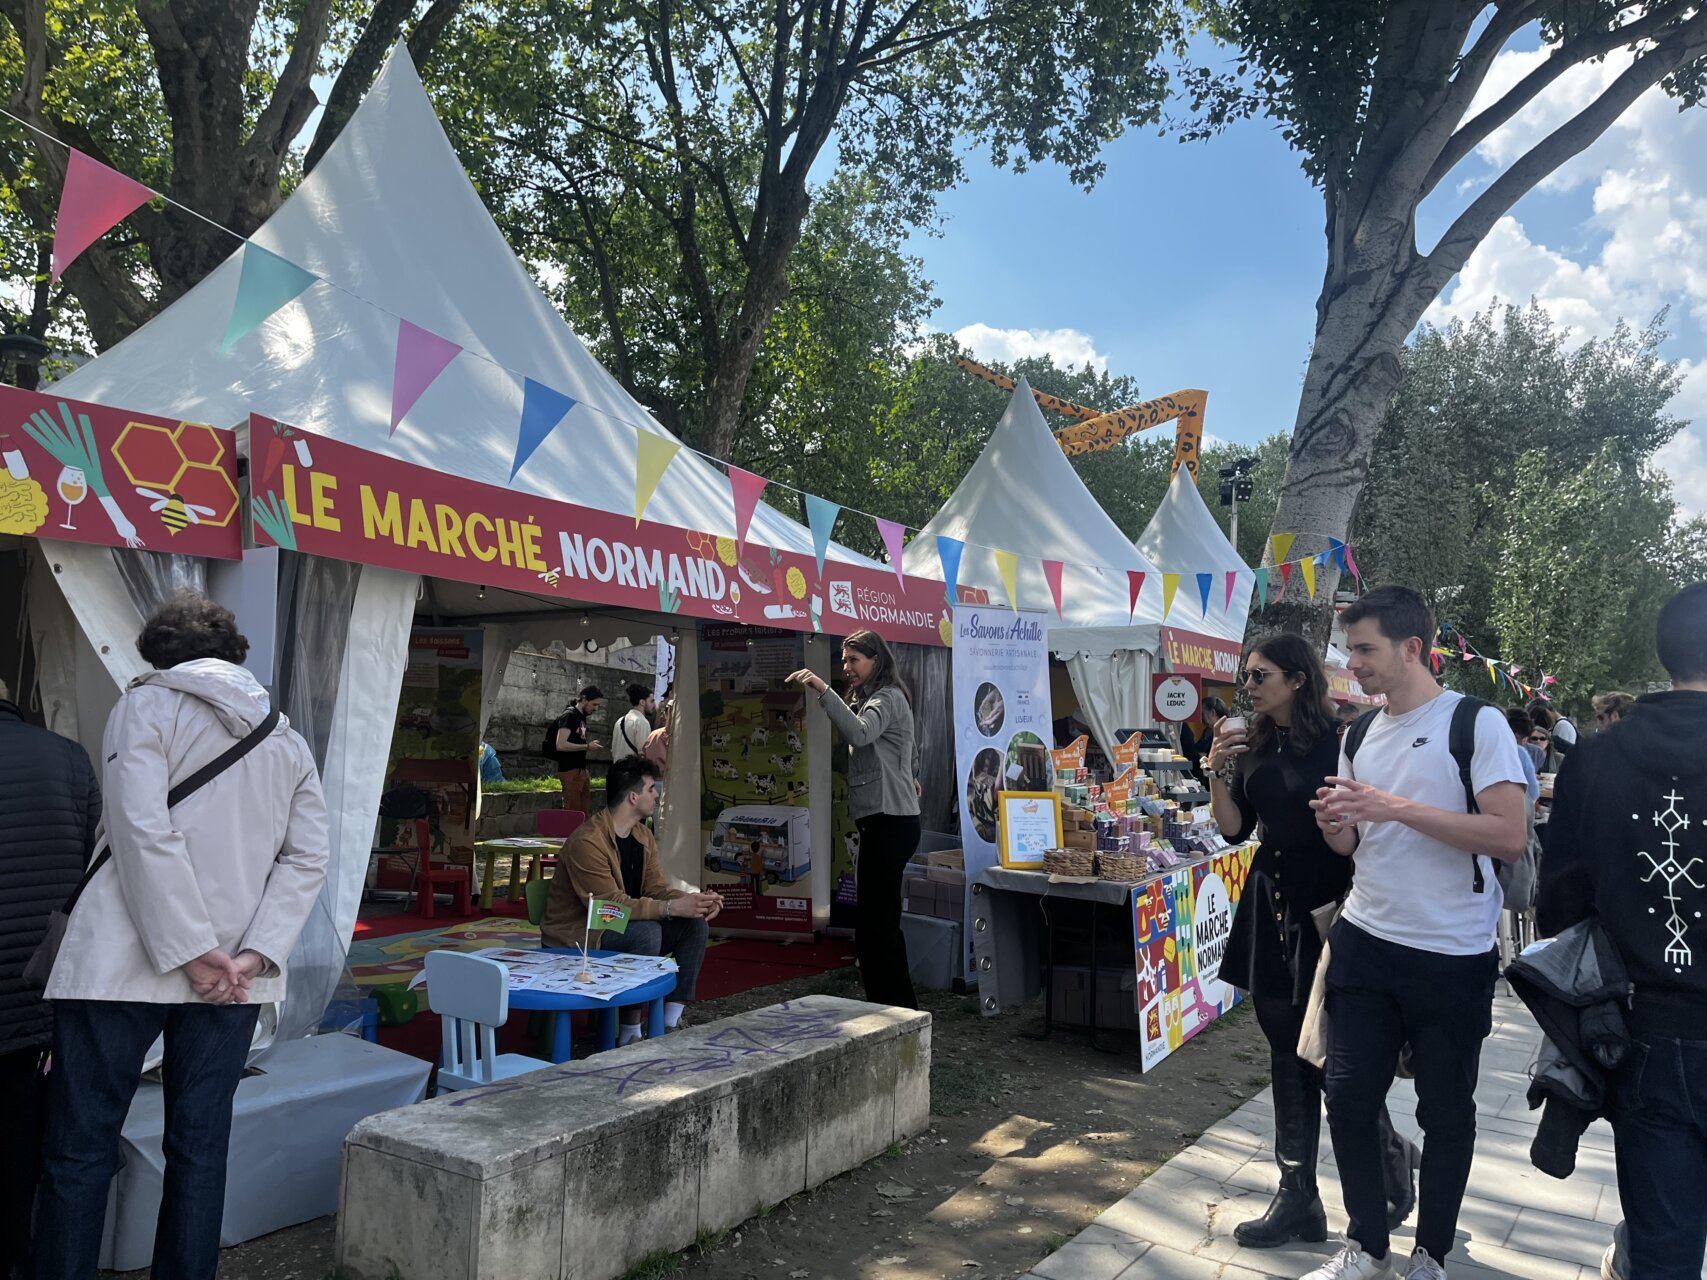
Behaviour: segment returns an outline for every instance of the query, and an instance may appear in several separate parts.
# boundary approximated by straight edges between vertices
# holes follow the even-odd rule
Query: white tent
[[[1161,503],[1135,544],[1140,552],[1169,572],[1181,572],[1184,580],[1172,617],[1189,619],[1179,624],[1193,631],[1242,644],[1254,585],[1254,577],[1207,507],[1192,477],[1183,467],[1176,472]],[[1196,616],[1202,604],[1195,594],[1195,574],[1208,572],[1213,575],[1208,611]],[[1230,604],[1225,593],[1225,574],[1238,573]]]
[[[467,478],[627,515],[633,508],[638,431],[668,435],[591,356],[515,257],[485,209],[433,112],[413,65],[400,44],[371,91],[319,165],[254,236],[254,242],[321,277],[318,282],[224,352],[220,351],[242,270],[239,250],[187,294],[119,345],[56,385],[66,396],[241,429],[253,411],[374,452]],[[366,565],[355,575],[334,565],[316,588],[324,665],[337,670],[322,763],[334,831],[330,930],[344,946],[351,934],[366,870],[410,628],[424,587],[418,576]],[[124,579],[160,563],[102,549],[54,542],[41,548],[91,650],[119,687],[142,669],[132,644],[142,618]],[[686,449],[675,458],[647,509],[649,519],[726,537],[736,532],[729,482],[721,471]],[[400,316],[465,348],[388,437],[393,367]],[[578,401],[512,480],[525,376]],[[562,607],[526,596],[445,589],[446,611],[464,619],[483,612],[513,623],[508,640],[526,634],[527,615]],[[751,520],[750,541],[811,555],[810,531],[761,503]],[[636,628],[601,619],[586,636],[607,645]],[[673,752],[671,782],[687,795],[676,765],[691,769],[697,794],[697,751]],[[679,735],[697,742],[697,700],[685,697]],[[871,566],[876,563],[832,543],[830,559]],[[814,636],[807,651],[823,664],[828,648]],[[683,839],[697,838],[697,807]],[[683,662],[684,688],[695,672]]]
[[[1115,730],[1150,723],[1148,685],[1161,620],[1160,577],[1155,564],[1124,535],[1093,498],[1045,424],[1028,384],[1021,378],[989,443],[949,499],[907,548],[902,561],[908,574],[943,579],[935,538],[941,534],[964,541],[958,585],[986,590],[991,600],[1005,605],[1006,594],[994,553],[997,548],[1018,555],[1017,586],[1020,606],[1046,612],[1050,649],[1067,662],[1083,713],[1105,748],[1113,747]],[[1057,617],[1041,561],[1046,558],[1063,562],[1061,616]],[[1135,615],[1130,607],[1130,571],[1148,574]]]

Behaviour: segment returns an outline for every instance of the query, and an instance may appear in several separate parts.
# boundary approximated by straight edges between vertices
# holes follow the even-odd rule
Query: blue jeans
[[[1629,1250],[1624,1256],[1626,1280],[1695,1280],[1703,1275],[1703,1255],[1707,1248],[1707,1213],[1703,1209],[1703,1187],[1707,1185],[1707,1041],[1639,1036],[1626,1066],[1615,1081],[1611,1119],[1614,1132],[1618,1182]]]
[[[65,1000],[55,1002],[55,1029],[43,1178],[38,1200],[36,1266],[38,1280],[95,1280],[111,1180],[121,1167],[121,1134],[150,1044],[164,1032],[164,1183],[152,1261],[154,1280],[211,1280],[217,1273],[233,1098],[245,1066],[259,1007]]]
[[[696,1000],[697,979],[702,968],[708,941],[708,925],[703,917],[678,917],[653,921],[630,920],[624,933],[607,930],[602,933],[599,949],[651,956],[669,955],[674,957],[678,966],[676,987],[667,1000],[684,1004]],[[643,1009],[635,1007],[622,1011],[628,1016],[638,1018]]]

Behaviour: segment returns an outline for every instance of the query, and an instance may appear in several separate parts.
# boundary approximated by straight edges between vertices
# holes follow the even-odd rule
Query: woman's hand
[[[1212,773],[1219,773],[1229,761],[1248,751],[1247,740],[1247,731],[1242,729],[1222,730],[1215,734],[1211,748],[1205,758],[1205,768]]]
[[[815,673],[806,669],[801,669],[786,677],[788,682],[800,684],[813,692],[820,694],[824,693],[828,687],[827,682]]]

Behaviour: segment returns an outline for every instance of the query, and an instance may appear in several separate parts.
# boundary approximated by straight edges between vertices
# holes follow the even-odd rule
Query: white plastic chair
[[[490,959],[447,950],[430,951],[425,960],[429,1008],[442,1018],[442,1054],[437,1080],[437,1094],[479,1086],[542,1069],[551,1063],[522,1054],[496,1054],[495,1028],[504,1024],[508,1014],[508,966]]]

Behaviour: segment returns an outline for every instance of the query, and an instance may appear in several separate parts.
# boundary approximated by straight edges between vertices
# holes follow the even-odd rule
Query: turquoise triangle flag
[[[1206,618],[1209,597],[1213,582],[1213,573],[1199,573],[1195,576],[1200,595],[1202,613]]]
[[[818,573],[822,576],[827,545],[841,508],[835,503],[814,495],[806,494],[805,501],[808,523],[812,534]]]
[[[575,399],[530,378],[524,378],[524,400],[516,450],[510,475],[512,480],[538,447],[577,403]]]
[[[250,242],[244,247],[238,288],[221,351],[229,351],[234,343],[262,323],[271,315],[318,281],[318,277],[285,259]]]
[[[1265,567],[1260,567],[1253,570],[1254,582],[1254,595],[1258,609],[1266,606],[1268,595],[1269,569]]]
[[[950,537],[938,535],[935,540],[944,577],[946,600],[952,607],[956,602],[956,591],[959,567],[964,547],[964,541]]]

